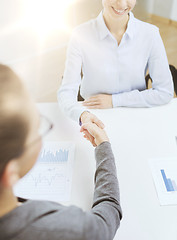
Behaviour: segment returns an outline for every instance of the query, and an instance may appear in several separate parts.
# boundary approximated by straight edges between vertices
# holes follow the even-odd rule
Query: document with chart
[[[166,158],[168,159],[150,159],[149,162],[152,174],[156,189],[157,193],[160,203],[160,205],[177,205],[177,158],[175,159],[170,159]]]
[[[43,147],[36,164],[29,173],[28,173],[15,185],[14,190],[15,195],[22,198],[29,199],[42,200],[46,200],[60,202],[66,202],[70,200],[72,181],[72,176],[74,156],[74,151],[75,147],[73,143],[67,142],[44,142]]]

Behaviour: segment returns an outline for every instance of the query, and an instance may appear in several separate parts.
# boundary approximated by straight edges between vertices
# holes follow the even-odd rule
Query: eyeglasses
[[[54,126],[53,123],[51,123],[49,119],[46,117],[42,115],[40,115],[40,127],[39,125],[38,133],[39,137],[38,137],[31,142],[27,144],[25,148],[26,148],[34,144],[38,141],[39,141],[45,137],[50,131],[51,130],[52,130]]]
[[[51,130],[52,130],[54,126],[52,122],[46,117],[42,115],[40,115],[40,126],[38,131],[41,138],[45,137],[50,131]]]

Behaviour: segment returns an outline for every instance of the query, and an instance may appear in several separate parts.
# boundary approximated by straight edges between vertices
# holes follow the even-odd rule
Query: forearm
[[[113,238],[120,223],[122,217],[122,213],[120,205],[120,200],[119,187],[117,177],[115,162],[110,143],[108,142],[104,142],[98,146],[95,151],[96,161],[95,185],[94,197],[93,202],[92,212],[94,217],[92,215],[92,225],[95,224],[99,226],[100,232],[101,233],[97,233],[97,239],[113,239]]]
[[[65,114],[73,120],[78,122],[79,124],[79,119],[81,115],[85,110],[86,112],[86,108],[79,103],[77,101],[77,93],[69,88],[71,87],[69,86],[63,86],[59,89],[57,97],[59,105],[63,112],[65,112]]]
[[[149,90],[140,91],[136,90],[119,94],[116,94],[112,96],[113,103],[113,107],[153,107],[161,105],[166,104],[173,98],[173,84],[171,83],[168,89],[161,90],[155,89],[147,89]]]
[[[93,207],[95,206],[105,198],[109,201],[109,199],[113,200],[116,204],[120,202],[120,198],[118,182],[117,178],[116,167],[115,162],[110,143],[108,142],[104,142],[98,146],[95,150],[96,163],[95,184]]]

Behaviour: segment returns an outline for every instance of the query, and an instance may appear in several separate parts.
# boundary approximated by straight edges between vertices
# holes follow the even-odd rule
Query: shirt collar
[[[132,39],[134,34],[134,28],[136,27],[133,26],[135,21],[135,18],[133,13],[131,11],[129,14],[129,17],[130,15],[128,25],[126,30],[126,34]]]
[[[106,36],[110,34],[110,32],[107,27],[104,21],[103,14],[101,11],[97,18],[97,22],[98,30],[100,38],[100,40],[103,40]]]
[[[110,35],[110,32],[106,25],[103,17],[103,13],[101,11],[97,18],[98,32],[99,32],[100,40],[102,40],[108,35]],[[130,12],[130,16],[126,32],[125,33],[131,38],[133,38],[133,32],[134,26],[133,28],[134,19],[135,19],[133,14],[134,13]]]

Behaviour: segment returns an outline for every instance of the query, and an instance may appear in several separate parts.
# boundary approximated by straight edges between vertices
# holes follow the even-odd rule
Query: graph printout
[[[54,201],[59,202],[66,202],[70,200],[72,181],[72,174],[74,155],[74,144],[67,142],[44,142],[43,147],[36,164],[35,165],[15,186],[14,188],[14,192],[16,196],[27,199],[44,200]]]
[[[177,205],[177,158],[175,159],[150,159],[149,162],[151,169],[152,174],[157,192],[159,200],[161,205]]]

